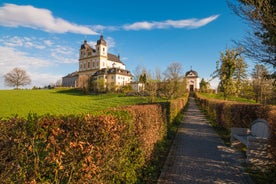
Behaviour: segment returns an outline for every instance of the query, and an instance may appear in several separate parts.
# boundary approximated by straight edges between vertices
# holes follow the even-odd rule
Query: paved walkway
[[[225,146],[222,141],[213,129],[209,126],[205,117],[198,108],[195,103],[194,98],[190,97],[189,104],[186,114],[180,126],[161,174],[157,184],[183,184],[187,183],[196,184],[206,184],[213,183],[220,184],[225,183],[229,184],[238,183],[251,184],[253,183],[249,176],[245,173],[240,165],[242,159],[241,155],[230,148]]]

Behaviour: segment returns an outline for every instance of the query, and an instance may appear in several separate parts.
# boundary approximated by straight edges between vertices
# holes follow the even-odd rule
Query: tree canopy
[[[238,48],[234,49],[226,49],[226,51],[221,53],[220,60],[217,61],[216,71],[214,72],[212,77],[214,78],[218,77],[220,80],[219,86],[219,90],[223,93],[225,100],[228,96],[232,95],[236,95],[240,92],[240,88],[241,84],[245,79],[247,75],[246,76],[246,71],[247,65],[241,56],[242,49],[241,48]]]
[[[17,68],[15,68],[6,74],[4,76],[5,85],[7,86],[14,87],[17,89],[20,87],[18,86],[24,86],[30,84],[31,84],[31,80],[29,76],[28,75],[25,70],[15,67]]]
[[[274,68],[276,67],[276,28],[275,30],[276,24],[276,0],[237,0],[237,3],[235,3],[228,1],[229,5],[235,13],[248,23],[252,29],[252,31],[247,33],[247,35],[243,40],[235,42],[243,47],[247,56],[265,64],[268,64]]]

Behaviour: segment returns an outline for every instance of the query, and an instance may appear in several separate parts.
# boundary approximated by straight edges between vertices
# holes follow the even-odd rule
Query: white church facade
[[[185,76],[186,80],[186,85],[187,85],[186,87],[189,92],[193,92],[196,91],[200,89],[200,79],[197,72],[191,69],[190,71],[186,72]]]
[[[120,87],[128,84],[132,82],[132,75],[130,71],[126,70],[125,64],[120,60],[120,56],[112,54],[108,52],[108,46],[102,35],[101,35],[94,48],[88,44],[85,39],[79,50],[79,64],[78,77],[76,82],[76,85],[71,87],[87,87],[88,83],[88,80],[92,79],[96,84],[101,79],[104,83],[104,87],[113,86]],[[63,76],[63,81],[68,82],[72,79],[67,78],[71,76],[70,74],[64,77]],[[62,86],[67,86],[64,82]],[[70,84],[74,83],[72,80]],[[77,78],[71,78],[74,80]]]

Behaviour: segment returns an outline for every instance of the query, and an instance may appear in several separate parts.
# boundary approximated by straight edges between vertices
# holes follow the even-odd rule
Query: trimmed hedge
[[[220,100],[214,99],[208,99],[204,97],[197,93],[196,95],[196,99],[198,103],[208,114],[210,116],[215,119],[218,124],[230,131],[230,127],[236,127],[249,128],[251,123],[258,118],[262,118],[268,121],[271,128],[271,152],[275,161],[276,161],[276,106],[262,105],[258,104],[254,104],[240,103]]]
[[[0,181],[3,183],[99,183],[135,183],[141,176],[141,171],[150,160],[155,157],[154,152],[155,145],[166,137],[170,121],[181,111],[187,102],[187,97],[185,98],[172,101],[160,104],[138,105],[130,106],[122,108],[112,109],[102,113],[82,115],[58,116],[49,116],[51,115],[38,116],[34,114],[30,114],[27,118],[14,117],[7,120],[0,120]]]

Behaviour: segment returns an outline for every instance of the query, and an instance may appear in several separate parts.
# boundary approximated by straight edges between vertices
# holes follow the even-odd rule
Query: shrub
[[[215,119],[218,124],[225,128],[230,132],[230,127],[236,127],[249,128],[251,123],[258,118],[262,118],[268,121],[271,128],[271,154],[276,162],[276,142],[275,144],[276,136],[276,107],[267,105],[256,104],[242,103],[234,102],[230,102],[222,100],[208,99],[204,97],[197,93],[196,95],[196,99],[199,105],[206,111],[208,115]]]
[[[156,152],[156,145],[166,139],[169,121],[181,110],[187,101],[187,99],[183,99],[161,104],[137,105],[108,110],[108,111],[95,114],[59,116],[49,115],[39,116],[35,114],[29,114],[28,118],[15,117],[7,119],[0,119],[0,179],[2,183],[112,183],[136,183],[143,173],[141,171],[160,152]]]

